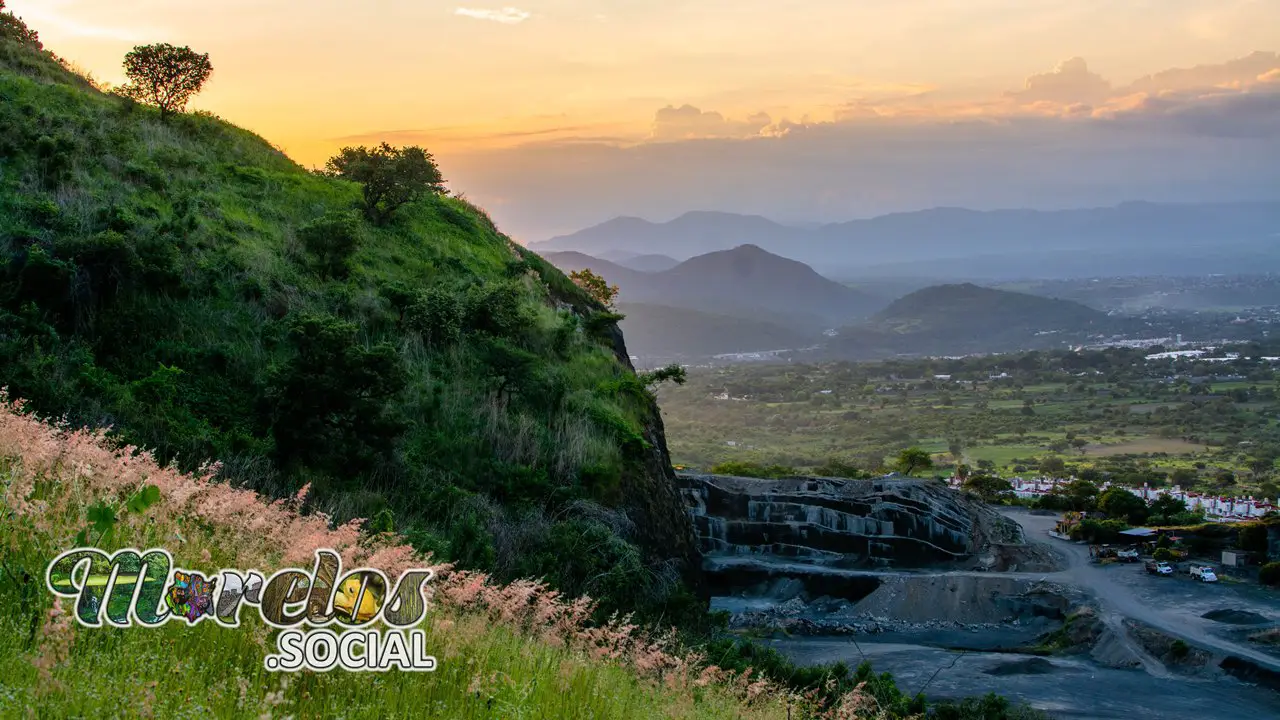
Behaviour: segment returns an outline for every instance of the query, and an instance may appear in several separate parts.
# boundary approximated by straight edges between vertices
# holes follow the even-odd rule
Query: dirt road
[[[1068,567],[1060,572],[1037,574],[1038,577],[1080,587],[1095,597],[1109,623],[1117,623],[1122,616],[1147,624],[1188,643],[1216,653],[1244,658],[1272,671],[1280,672],[1280,658],[1225,636],[1230,629],[1200,616],[1209,610],[1229,608],[1254,612],[1273,621],[1280,621],[1280,595],[1256,588],[1239,588],[1224,582],[1213,584],[1198,583],[1187,578],[1151,577],[1138,566],[1128,564],[1098,565],[1089,563],[1087,546],[1054,539],[1047,534],[1056,522],[1056,517],[1035,515],[1019,509],[1006,509],[1003,514],[1022,525],[1028,542],[1046,542],[1068,558]]]

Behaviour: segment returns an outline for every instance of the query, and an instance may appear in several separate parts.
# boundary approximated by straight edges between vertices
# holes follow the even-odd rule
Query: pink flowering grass
[[[813,697],[792,694],[749,671],[737,674],[706,665],[702,656],[681,650],[674,633],[648,633],[623,616],[602,624],[590,622],[595,606],[588,597],[568,599],[539,581],[525,580],[499,585],[483,574],[434,563],[393,535],[364,533],[362,520],[335,526],[324,513],[300,514],[307,488],[291,498],[275,500],[213,480],[219,468],[210,464],[192,475],[159,465],[148,451],[113,444],[104,432],[70,428],[64,423],[42,421],[0,391],[0,485],[5,513],[0,520],[0,554],[44,561],[72,545],[90,504],[107,502],[120,508],[117,532],[106,547],[167,547],[182,564],[212,571],[222,567],[256,568],[267,572],[283,566],[310,566],[315,548],[333,548],[342,554],[345,566],[379,567],[393,579],[407,568],[432,566],[437,575],[425,589],[431,604],[427,622],[446,668],[451,661],[475,669],[460,680],[469,702],[483,693],[528,693],[519,673],[509,668],[512,651],[496,652],[495,647],[526,648],[516,655],[556,657],[555,681],[569,692],[599,692],[589,686],[605,666],[617,668],[664,699],[667,716],[721,716],[711,705],[726,711],[725,717],[876,717],[867,696],[855,691],[836,708],[820,708]],[[52,603],[39,626],[37,649],[28,659],[39,698],[68,684],[68,651],[78,633],[64,607]],[[158,487],[161,499],[141,513],[124,511],[125,499],[149,484]],[[256,704],[269,712],[283,703],[289,680],[263,691]],[[237,641],[267,651],[269,631],[263,626],[241,633]],[[148,704],[162,705],[169,687],[163,679],[144,688]],[[237,696],[228,700],[243,710],[249,681],[239,675]],[[371,683],[375,679],[356,675],[335,681],[330,673],[325,682]]]

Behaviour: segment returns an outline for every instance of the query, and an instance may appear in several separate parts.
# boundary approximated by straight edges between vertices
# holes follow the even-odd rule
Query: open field
[[[690,369],[686,385],[665,387],[658,392],[674,462],[703,469],[728,460],[805,469],[851,467],[868,472],[880,471],[905,447],[919,447],[933,455],[934,473],[946,473],[957,461],[1009,474],[1035,472],[1046,459],[1057,458],[1076,471],[1092,469],[1140,484],[1173,484],[1228,493],[1275,492],[1275,461],[1280,454],[1276,373],[1267,363],[1231,368],[1219,363],[1205,370],[1188,361],[1172,372],[1168,364],[1149,366],[1142,361],[1145,351],[1116,350],[1092,354],[1085,362],[1080,354],[1022,354],[958,360],[924,360],[861,364],[751,365]],[[1209,371],[1248,378],[1215,384],[1191,375]]]

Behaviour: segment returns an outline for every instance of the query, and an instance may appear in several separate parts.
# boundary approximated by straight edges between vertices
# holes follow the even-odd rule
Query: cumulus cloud
[[[1024,89],[1008,93],[1009,96],[1025,102],[1047,101],[1065,104],[1088,103],[1104,99],[1110,95],[1112,90],[1110,83],[1098,74],[1090,71],[1085,60],[1079,57],[1075,57],[1060,63],[1052,72],[1036,74],[1027,78]]]
[[[655,113],[650,136],[653,140],[671,140],[729,138],[744,138],[760,135],[762,130],[771,125],[772,120],[767,113],[752,114],[744,120],[732,120],[715,111],[704,111],[691,105],[686,104],[680,107],[668,106],[660,109]]]
[[[1276,68],[1268,71],[1258,76],[1257,79],[1258,83],[1267,84],[1280,83],[1280,68]]]
[[[490,9],[457,7],[454,12],[455,15],[507,24],[518,24],[530,18],[530,12],[513,7],[506,7],[499,9]]]

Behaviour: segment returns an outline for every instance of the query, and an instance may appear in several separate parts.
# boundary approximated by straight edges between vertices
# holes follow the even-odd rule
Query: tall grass
[[[701,657],[676,652],[672,638],[648,635],[623,619],[593,625],[590,599],[565,600],[539,583],[526,580],[499,587],[482,574],[436,565],[438,577],[428,585],[429,611],[422,624],[440,668],[433,673],[267,673],[261,659],[273,649],[273,630],[245,612],[241,628],[170,623],[155,629],[80,628],[43,588],[43,569],[84,528],[87,507],[102,502],[118,506],[119,524],[104,549],[166,547],[183,566],[210,573],[224,567],[272,569],[308,565],[315,547],[333,547],[346,563],[377,567],[391,575],[432,562],[389,535],[369,534],[355,521],[334,528],[322,513],[305,513],[306,495],[270,502],[252,492],[211,480],[214,466],[195,476],[159,466],[147,453],[111,445],[102,434],[42,422],[5,397],[0,398],[0,553],[3,557],[0,601],[0,717],[284,717],[773,718],[818,716],[816,700],[785,691],[749,673],[728,673],[705,665]],[[822,714],[826,717],[870,717],[869,699],[856,691]],[[141,513],[123,510],[122,500],[147,484],[160,488],[161,500]]]

